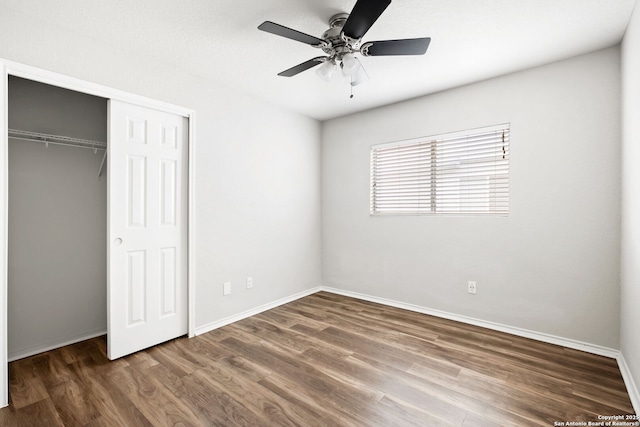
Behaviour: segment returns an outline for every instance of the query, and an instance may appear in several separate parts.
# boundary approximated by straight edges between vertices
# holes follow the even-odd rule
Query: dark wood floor
[[[505,426],[553,426],[555,422],[598,420],[596,416],[634,413],[615,360],[433,317],[325,293],[318,293],[192,339],[180,338],[110,363],[105,356],[105,338],[98,338],[14,362],[10,366],[10,407],[0,410],[0,426],[236,426],[402,426],[406,425]]]

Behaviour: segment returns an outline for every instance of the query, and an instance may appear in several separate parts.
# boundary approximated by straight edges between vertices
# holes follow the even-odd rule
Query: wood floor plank
[[[423,329],[418,334],[411,334],[400,328],[390,328],[387,322],[380,320],[362,317],[360,312],[349,312],[343,313],[339,312],[337,307],[324,310],[324,322],[339,329],[347,329],[352,332],[365,336],[378,342],[382,342],[387,343],[397,349],[405,349],[409,351],[420,353],[429,348],[433,348],[433,343],[438,336]],[[313,306],[317,310],[322,308]]]
[[[337,379],[309,364],[299,357],[295,357],[266,346],[258,346],[245,343],[241,341],[230,338],[222,342],[230,347],[245,354],[250,354],[252,358],[266,365],[273,365],[280,377],[284,377],[298,388],[310,390],[315,396],[334,408],[344,410],[363,422],[368,418],[366,414],[384,419],[384,414],[377,414],[375,404],[378,398],[378,394],[369,390],[359,389],[346,382]]]
[[[198,407],[200,412],[211,422],[211,425],[224,426],[255,426],[266,425],[266,421],[247,408],[244,404],[233,399],[226,391],[216,387],[193,376],[189,375],[183,379],[187,398],[193,402]]]
[[[200,369],[208,367],[208,363],[204,360],[196,356],[197,353],[186,352],[174,341],[170,341],[161,346],[156,346],[149,349],[148,353],[158,362],[158,366],[164,366],[173,372],[179,377],[190,374]]]
[[[125,425],[133,420],[137,426],[150,426],[152,425],[148,420],[128,398],[115,387],[111,387],[105,377],[112,374],[117,371],[106,369],[106,365],[101,360],[97,361],[93,358],[77,358],[69,367],[85,385],[88,391],[88,398],[98,410],[99,415],[89,422],[88,425]],[[123,365],[118,363],[121,370]]]
[[[238,354],[232,354],[219,360],[219,365],[226,366],[237,374],[256,382],[268,377],[273,373],[273,370],[263,366]]]
[[[262,337],[270,341],[279,343],[284,348],[289,349],[293,352],[302,352],[314,345],[314,342],[306,336],[290,329],[283,329],[278,326],[267,321],[262,320],[257,317],[252,317],[236,323],[235,325],[250,334],[257,335]]]
[[[375,402],[378,396],[374,393],[350,387],[346,384],[336,380],[314,366],[304,362],[301,358],[284,353],[264,345],[248,344],[233,338],[228,338],[222,342],[231,348],[248,356],[265,366],[273,366],[280,376],[285,376],[291,381],[297,383],[302,387],[307,388],[327,399],[340,404],[345,401],[350,401],[353,405],[367,406],[368,403]]]
[[[382,360],[402,370],[409,369],[415,360],[414,355],[396,348],[389,344],[372,340],[365,336],[348,331],[343,330],[331,326],[319,332],[316,336],[324,341],[335,345],[345,349],[355,349],[355,353],[370,355],[378,360]]]
[[[226,417],[227,411],[217,408],[214,400],[207,400],[211,402],[208,406],[202,402],[207,401],[206,397],[198,395],[195,389],[200,386],[195,386],[191,383],[193,379],[190,375],[179,377],[163,365],[158,365],[147,370],[147,375],[154,378],[154,380],[166,387],[166,389],[192,411],[198,420],[197,424],[206,425],[223,425],[228,421]],[[211,388],[210,392],[215,391]]]
[[[62,420],[57,409],[52,403],[50,399],[44,399],[22,408],[18,412],[18,420],[17,425],[20,427],[31,427],[35,426],[42,427],[62,427],[72,425],[83,425],[81,424],[75,424]]]
[[[138,409],[153,425],[160,425],[164,424],[173,425],[180,423],[186,426],[193,425],[197,425],[193,420],[197,418],[191,409],[158,383],[153,377],[145,375],[139,368],[132,366],[124,369],[119,373],[105,377],[110,386],[118,388]]]
[[[41,379],[36,374],[32,359],[25,359],[14,362],[10,366],[10,388],[12,392],[10,396],[11,403],[14,408],[19,409],[41,400],[49,398],[49,395]]]
[[[153,425],[126,396],[114,387],[110,387],[107,382],[100,379],[92,379],[92,399],[94,399],[94,404],[99,408],[100,416],[89,423],[89,425],[107,425],[111,426],[118,425],[134,425],[142,427],[151,426]]]
[[[36,426],[272,426],[468,426],[548,426],[557,421],[597,421],[597,415],[628,415],[634,411],[615,360],[453,321],[324,292],[320,292],[190,339],[180,338],[114,361],[108,361],[104,336],[13,362],[10,366],[10,407],[0,409],[0,425],[9,427]]]
[[[180,338],[175,341],[180,347],[184,349],[185,353],[189,353],[198,356],[199,358],[207,360],[207,363],[212,360],[214,361],[230,355],[229,351],[217,341],[212,338],[212,332],[202,335],[198,339]]]
[[[44,357],[38,357],[33,360],[36,370],[47,390],[51,402],[55,407],[59,417],[65,425],[83,425],[98,417],[100,412],[89,398],[89,391],[86,384],[75,374],[65,362],[61,351],[47,353]]]
[[[349,412],[340,407],[333,408],[308,390],[300,390],[295,387],[295,384],[288,382],[287,379],[279,376],[273,376],[259,381],[258,384],[273,394],[278,396],[287,401],[293,406],[310,415],[307,421],[309,425],[322,426],[340,426],[351,427],[360,425],[360,422]]]
[[[18,427],[19,423],[18,417],[18,413],[11,403],[7,408],[0,409],[0,426],[7,427]]]
[[[263,387],[255,387],[255,383],[224,369],[213,370],[212,368],[206,368],[208,369],[199,371],[193,376],[208,384],[225,391],[236,401],[241,402],[255,414],[263,419],[265,425],[292,426],[302,425],[309,416],[303,412],[296,410],[295,406],[290,405],[279,396],[275,396],[269,393]]]
[[[384,410],[392,420],[393,425],[405,426],[408,425],[418,426],[425,425],[441,425],[456,426],[460,425],[457,419],[446,419],[438,418],[422,409],[396,398],[393,396],[385,396],[378,402],[378,406]]]
[[[363,388],[370,388],[377,389],[383,394],[383,398],[390,396],[413,405],[428,407],[425,411],[433,417],[459,425],[464,418],[465,411],[441,399],[436,398],[431,394],[413,386],[413,384],[397,380],[393,373],[388,372],[394,368],[390,366],[385,366],[381,363],[375,366],[363,363],[352,357],[338,361],[331,357],[327,357],[323,352],[310,350],[303,355],[325,370],[339,373],[341,377],[346,378]]]
[[[327,326],[323,321],[318,319],[315,315],[296,308],[295,302],[286,304],[277,308],[277,310],[272,310],[268,312],[269,317],[274,314],[284,316],[289,319],[290,319],[296,324],[304,325],[310,329],[314,329],[318,330],[323,329]]]

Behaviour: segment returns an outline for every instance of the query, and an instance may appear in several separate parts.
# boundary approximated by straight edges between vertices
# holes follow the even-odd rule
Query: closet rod
[[[107,143],[105,142],[81,139],[58,135],[54,135],[13,129],[9,129],[8,134],[9,138],[13,139],[37,142],[76,147],[93,149],[94,151],[99,149],[102,150],[107,150]]]

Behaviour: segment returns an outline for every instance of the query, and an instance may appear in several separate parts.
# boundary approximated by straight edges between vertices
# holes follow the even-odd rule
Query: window
[[[420,215],[429,214],[478,215],[507,216],[509,212],[509,124],[386,144],[371,146],[371,178],[370,211],[372,215],[400,214]]]

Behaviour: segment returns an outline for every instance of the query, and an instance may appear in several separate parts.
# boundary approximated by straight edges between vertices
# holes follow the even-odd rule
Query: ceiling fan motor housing
[[[331,17],[329,21],[330,28],[322,34],[322,39],[328,44],[321,46],[323,51],[333,59],[340,60],[344,55],[358,51],[360,40],[350,38],[342,33],[343,28],[349,16],[349,13],[340,13]]]

